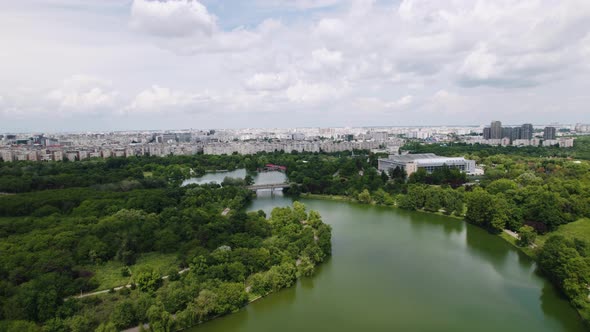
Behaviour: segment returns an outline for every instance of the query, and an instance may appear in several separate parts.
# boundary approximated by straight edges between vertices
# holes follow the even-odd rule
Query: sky
[[[21,0],[0,2],[0,132],[277,127],[400,126],[427,125],[477,125],[500,119],[504,124],[590,122],[590,1],[584,0],[170,0]]]

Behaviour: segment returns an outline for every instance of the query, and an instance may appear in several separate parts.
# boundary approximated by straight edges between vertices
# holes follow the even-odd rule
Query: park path
[[[505,229],[502,231],[514,238],[518,240],[519,239],[519,235],[517,233],[507,229]],[[535,248],[538,246],[534,243],[533,242],[530,246],[530,247]]]
[[[101,294],[107,293],[111,290],[109,289],[105,289],[107,290],[102,290],[93,292],[85,293],[78,295],[72,297],[76,298],[82,298],[90,296],[93,296]],[[131,288],[132,284],[129,284],[125,285],[119,286],[112,288],[116,291],[120,290],[124,288]],[[180,274],[187,273],[190,269],[191,268],[186,268],[178,272]],[[162,279],[168,279],[170,275],[167,275],[162,277]]]

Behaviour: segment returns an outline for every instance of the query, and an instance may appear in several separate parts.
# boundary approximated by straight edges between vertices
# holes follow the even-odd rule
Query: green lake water
[[[581,322],[574,309],[561,297],[550,283],[538,274],[533,261],[498,237],[458,220],[446,217],[402,210],[332,201],[302,199],[308,208],[319,211],[324,221],[332,226],[333,257],[318,268],[313,277],[301,279],[296,286],[268,296],[247,306],[239,312],[216,319],[189,330],[215,332],[240,331],[247,332],[276,331],[489,331],[584,331]],[[291,205],[292,200],[278,193],[260,192],[249,209],[270,212],[274,207]]]

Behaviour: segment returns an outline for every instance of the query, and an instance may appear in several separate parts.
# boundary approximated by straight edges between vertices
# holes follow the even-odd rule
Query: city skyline
[[[318,127],[478,125],[502,118],[504,123],[583,123],[589,123],[587,94],[590,48],[590,2],[580,0],[558,3],[550,1],[496,2],[471,1],[299,0],[261,0],[249,1],[179,0],[161,1],[139,0],[27,0],[0,4],[0,36],[4,43],[0,66],[0,132],[43,132],[201,128]]]

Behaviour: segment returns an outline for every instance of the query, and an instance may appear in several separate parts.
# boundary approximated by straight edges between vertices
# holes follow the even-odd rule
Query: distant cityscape
[[[553,146],[557,145],[564,148],[573,147],[574,138],[558,137],[558,128],[555,126],[546,126],[543,128],[542,137],[535,135],[535,129],[533,125],[529,123],[518,126],[503,127],[501,121],[492,121],[490,126],[483,129],[483,134],[481,139],[472,139],[471,142],[475,143],[508,146],[508,145],[519,146],[538,146],[541,144],[544,146]],[[578,132],[587,132],[588,126],[579,124],[574,129]],[[571,130],[564,131],[571,134]]]
[[[17,161],[72,161],[99,158],[143,156],[191,155],[200,153],[213,155],[234,154],[248,155],[263,152],[283,151],[288,152],[338,152],[359,149],[396,155],[407,140],[413,140],[429,143],[462,142],[469,144],[482,144],[504,146],[557,146],[561,148],[573,147],[575,136],[590,134],[590,124],[535,126],[529,123],[516,126],[503,126],[500,121],[494,121],[488,126],[391,127],[321,128],[261,129],[263,128],[208,130],[140,131],[100,132],[50,134],[38,133],[0,134],[0,159],[6,162]]]

